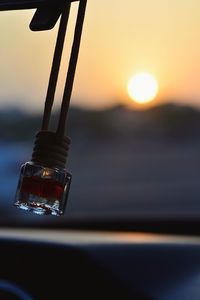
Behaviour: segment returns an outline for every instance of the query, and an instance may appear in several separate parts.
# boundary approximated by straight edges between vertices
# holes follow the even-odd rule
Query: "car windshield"
[[[43,109],[58,25],[51,31],[31,32],[28,27],[34,10],[0,12],[0,34],[1,38],[0,57],[0,214],[1,224],[64,224],[69,220],[127,220],[155,218],[199,218],[200,172],[199,158],[200,146],[200,89],[199,85],[200,63],[199,59],[200,47],[200,2],[195,0],[157,1],[159,0],[123,1],[92,0],[88,2],[84,27],[67,128],[71,141],[67,164],[67,170],[73,174],[65,215],[59,218],[51,216],[38,216],[18,210],[13,205],[21,165],[31,159],[35,133],[40,130]],[[69,29],[63,56],[60,80],[51,124],[53,130],[56,126],[58,118],[66,69],[77,7],[77,3],[73,3],[69,23]]]

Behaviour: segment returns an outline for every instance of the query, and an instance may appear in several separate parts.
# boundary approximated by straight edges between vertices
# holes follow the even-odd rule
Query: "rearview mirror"
[[[48,30],[53,28],[55,25],[63,10],[63,6],[68,2],[72,2],[77,0],[0,0],[0,11],[10,10],[31,9],[37,9],[35,14],[30,24],[30,29],[34,31]]]

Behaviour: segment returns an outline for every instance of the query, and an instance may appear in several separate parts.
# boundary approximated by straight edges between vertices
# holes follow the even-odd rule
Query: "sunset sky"
[[[88,0],[86,15],[78,64],[73,93],[73,104],[96,108],[113,105],[118,103],[131,104],[132,102],[128,96],[127,87],[128,82],[135,73],[142,72],[149,72],[157,79],[159,87],[159,93],[153,104],[157,104],[167,101],[194,105],[200,107],[200,0],[194,0],[122,0]],[[27,11],[0,12],[0,34],[1,38],[0,51],[0,106],[11,105],[37,110],[42,110],[45,97],[54,46],[57,27],[52,31],[36,33],[30,31],[28,26],[34,11],[26,10]],[[76,9],[76,4],[73,4],[71,19],[61,73],[61,78],[55,103],[59,104],[68,58],[68,52]]]

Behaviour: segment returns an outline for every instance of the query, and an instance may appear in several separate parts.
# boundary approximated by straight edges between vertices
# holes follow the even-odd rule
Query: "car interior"
[[[180,106],[174,103],[162,104],[142,110],[124,107],[120,104],[113,108],[87,110],[87,105],[83,108],[71,106],[69,112],[69,127],[72,140],[67,171],[65,172],[66,158],[70,142],[63,138],[76,67],[84,18],[85,14],[87,28],[98,32],[94,35],[100,40],[100,24],[111,18],[111,10],[102,9],[105,20],[91,17],[91,24],[87,19],[87,10],[93,16],[93,4],[102,6],[108,1],[89,0],[86,7],[86,0],[1,0],[0,5],[0,27],[5,32],[7,25],[27,15],[26,21],[30,19],[29,11],[34,15],[29,26],[36,36],[50,31],[60,21],[45,105],[44,114],[31,111],[27,112],[16,110],[11,105],[2,108],[0,100],[0,190],[1,206],[0,221],[0,299],[5,300],[90,299],[173,300],[200,300],[200,261],[199,182],[199,142],[200,116],[197,108],[186,106],[184,101]],[[51,111],[54,99],[70,7],[78,3],[77,19],[69,63],[66,84],[60,113]],[[123,23],[131,21],[122,10],[122,1],[112,0],[113,10],[124,13]],[[44,136],[40,133],[48,130],[50,116],[54,127],[58,121],[58,128],[55,135]],[[29,154],[32,150],[32,139],[43,119],[42,128],[35,141],[31,163]],[[120,30],[121,24],[113,23],[117,38],[128,34],[128,30],[122,34]],[[192,20],[198,2],[191,0],[187,5],[191,8],[190,15]],[[13,203],[20,167],[26,160],[29,165],[22,166],[14,207]],[[94,59],[87,48],[87,32],[84,32],[85,48],[88,59]],[[24,178],[39,178],[40,184],[33,182],[26,183]],[[0,49],[0,66],[8,53],[2,54]],[[21,37],[28,35],[30,30],[16,38],[19,45]],[[13,72],[16,79],[24,74],[17,74],[17,65]],[[106,43],[99,50],[107,54]],[[47,43],[43,34],[38,43]],[[38,45],[33,43],[31,47],[35,53]],[[127,45],[113,45],[119,50]],[[60,145],[56,134],[63,137]],[[143,9],[150,4],[143,0]],[[43,179],[48,185],[41,188]],[[102,28],[104,37],[108,29]],[[135,28],[130,35],[138,34]],[[186,8],[181,9],[185,9],[182,17],[186,17]],[[53,180],[60,184],[54,187]],[[133,1],[127,0],[126,7]],[[144,29],[139,34],[141,40]],[[68,169],[73,172],[71,185],[71,174]],[[6,86],[7,91],[13,88]],[[12,24],[11,37],[14,30]],[[158,38],[162,40],[162,33]]]

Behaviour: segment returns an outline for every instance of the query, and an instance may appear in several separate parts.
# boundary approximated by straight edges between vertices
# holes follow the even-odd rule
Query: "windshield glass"
[[[58,26],[51,31],[39,32],[31,32],[28,27],[34,11],[0,12],[0,33],[1,37],[0,58],[0,204],[1,224],[56,223],[79,219],[92,220],[119,219],[130,220],[137,218],[194,218],[199,216],[200,174],[199,162],[200,142],[200,90],[199,85],[200,63],[199,59],[200,47],[200,2],[195,0],[155,1],[144,0],[137,2],[130,0],[123,1],[91,0],[88,4],[72,98],[67,131],[71,141],[67,165],[67,169],[72,175],[72,182],[65,215],[61,218],[32,215],[16,209],[13,205],[21,164],[31,159],[35,133],[40,130],[44,103]],[[51,125],[54,130],[57,123],[73,30],[77,4],[74,2],[67,36],[59,85]]]

